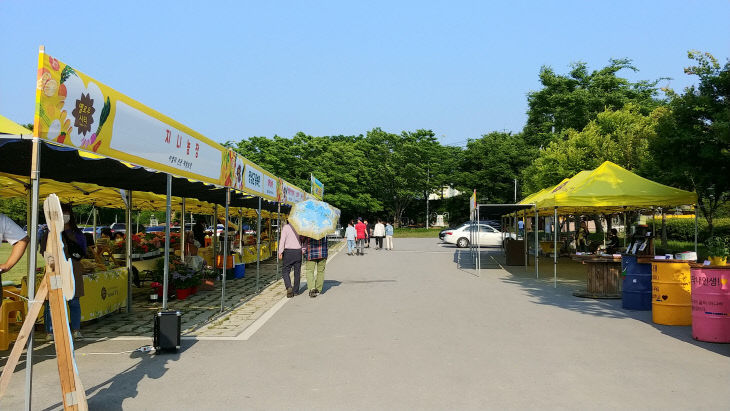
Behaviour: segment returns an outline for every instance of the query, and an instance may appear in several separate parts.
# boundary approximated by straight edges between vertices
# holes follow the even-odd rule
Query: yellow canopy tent
[[[24,127],[1,115],[0,116],[0,133],[6,134],[21,135],[31,135],[32,131]]]
[[[535,202],[539,210],[551,210],[558,206],[559,213],[591,212],[595,213],[604,212],[614,212],[629,209],[637,209],[653,207],[667,207],[694,204],[698,201],[695,193],[660,184],[639,176],[607,160],[594,170],[579,173],[557,189]]]

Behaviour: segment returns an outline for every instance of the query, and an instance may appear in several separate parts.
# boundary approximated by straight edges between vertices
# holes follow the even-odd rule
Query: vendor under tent
[[[535,203],[538,214],[544,216],[552,215],[555,226],[555,232],[553,248],[554,282],[556,287],[557,281],[558,234],[560,229],[558,217],[579,214],[601,214],[620,213],[632,210],[636,211],[659,208],[664,209],[679,206],[696,204],[698,196],[694,193],[660,184],[639,176],[607,160],[594,170],[582,171],[571,178],[563,181],[549,190],[542,190],[522,200]],[[697,248],[697,217],[695,212],[695,252]]]
[[[162,310],[167,308],[171,218],[174,194],[180,198],[180,208],[184,226],[187,199],[192,199],[201,209],[213,205],[214,221],[218,221],[218,205],[224,205],[223,262],[227,261],[231,208],[257,208],[257,266],[260,259],[262,216],[264,210],[281,212],[281,201],[291,203],[292,194],[303,196],[303,191],[285,183],[241,156],[182,124],[109,87],[46,53],[42,46],[39,51],[33,137],[28,136],[23,128],[7,128],[4,136],[0,135],[0,173],[16,186],[7,192],[28,196],[30,249],[36,249],[40,191],[43,184],[69,184],[65,192],[68,197],[82,196],[93,204],[94,187],[80,187],[81,183],[99,185],[98,198],[111,203],[117,196],[126,209],[126,226],[132,227],[131,209],[136,205],[147,208],[161,207],[159,195],[164,195],[164,208],[166,212]],[[28,299],[34,299],[36,254],[30,252],[28,276]],[[27,367],[26,407],[30,407],[31,366]],[[222,266],[221,311],[225,296],[226,262]],[[127,235],[126,248],[127,269],[131,270],[131,241]],[[32,333],[28,342],[28,363],[32,365]],[[136,193],[140,193],[141,201],[135,201]]]

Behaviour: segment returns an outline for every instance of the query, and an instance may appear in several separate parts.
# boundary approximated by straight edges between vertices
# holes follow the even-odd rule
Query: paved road
[[[688,327],[653,326],[648,313],[628,313],[620,309],[620,301],[598,301],[573,298],[568,288],[553,289],[548,284],[512,274],[498,268],[484,269],[478,277],[473,270],[459,269],[454,261],[454,248],[440,245],[433,239],[396,239],[396,252],[369,250],[365,257],[336,256],[329,265],[325,292],[314,300],[304,294],[289,301],[247,341],[191,341],[180,355],[113,354],[80,356],[78,362],[93,409],[511,409],[727,409],[730,374],[730,346],[693,342]],[[35,368],[34,400],[37,408],[58,407],[57,375],[54,361],[45,360]],[[144,341],[113,341],[91,344],[79,349],[79,353],[123,351],[138,347]],[[16,409],[22,402],[23,373],[16,375],[11,387],[13,394],[0,403],[2,409]]]

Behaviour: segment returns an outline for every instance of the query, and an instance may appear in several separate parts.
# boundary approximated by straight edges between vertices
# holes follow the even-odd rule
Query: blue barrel
[[[637,310],[652,310],[652,305],[651,299],[652,295],[652,264],[637,263],[636,255],[624,255],[622,258],[622,269],[624,276],[622,287],[622,306],[624,309]]]
[[[243,278],[244,278],[245,274],[245,264],[241,263],[243,264],[239,264],[235,265],[233,270],[234,274],[234,278],[238,279]]]

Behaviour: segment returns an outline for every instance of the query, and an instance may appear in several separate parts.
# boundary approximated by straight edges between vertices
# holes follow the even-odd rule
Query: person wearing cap
[[[356,225],[355,225],[357,245],[357,255],[364,255],[364,251],[365,241],[367,237],[368,239],[367,226],[363,222],[360,216]]]
[[[11,219],[0,212],[0,242],[8,242],[12,247],[11,252],[6,261],[0,265],[0,275],[4,272],[9,271],[12,267],[16,265],[23,255],[27,247],[29,241],[26,232]]]

